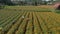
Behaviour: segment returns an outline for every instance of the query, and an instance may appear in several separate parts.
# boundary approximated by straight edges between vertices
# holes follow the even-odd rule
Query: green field
[[[56,11],[50,6],[9,6],[5,7],[5,8],[0,10],[0,34],[60,34],[60,14],[59,14],[53,11]]]

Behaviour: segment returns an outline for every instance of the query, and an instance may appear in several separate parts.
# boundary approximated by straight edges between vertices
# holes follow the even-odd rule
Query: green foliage
[[[60,10],[56,10],[56,13],[60,14]]]
[[[0,5],[0,9],[2,9],[6,6],[3,5],[1,7]]]

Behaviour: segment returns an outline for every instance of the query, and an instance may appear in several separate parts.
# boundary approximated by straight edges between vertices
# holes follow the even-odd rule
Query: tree
[[[1,4],[2,3],[6,5],[12,5],[12,4],[11,0],[1,0]]]
[[[32,0],[33,4],[33,5],[37,6],[37,1],[39,0]]]

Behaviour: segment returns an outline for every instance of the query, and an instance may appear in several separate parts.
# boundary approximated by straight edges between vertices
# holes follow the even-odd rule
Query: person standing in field
[[[23,16],[22,15],[22,19],[26,19],[24,20],[29,21],[30,20],[27,16],[26,18]]]
[[[22,18],[25,18],[23,15]]]

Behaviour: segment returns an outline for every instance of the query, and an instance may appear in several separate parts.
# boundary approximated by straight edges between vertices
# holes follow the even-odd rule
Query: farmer
[[[22,18],[25,18],[23,15]]]
[[[24,17],[26,21],[29,21],[31,19],[27,17],[25,18],[23,15],[22,17],[24,20]]]

